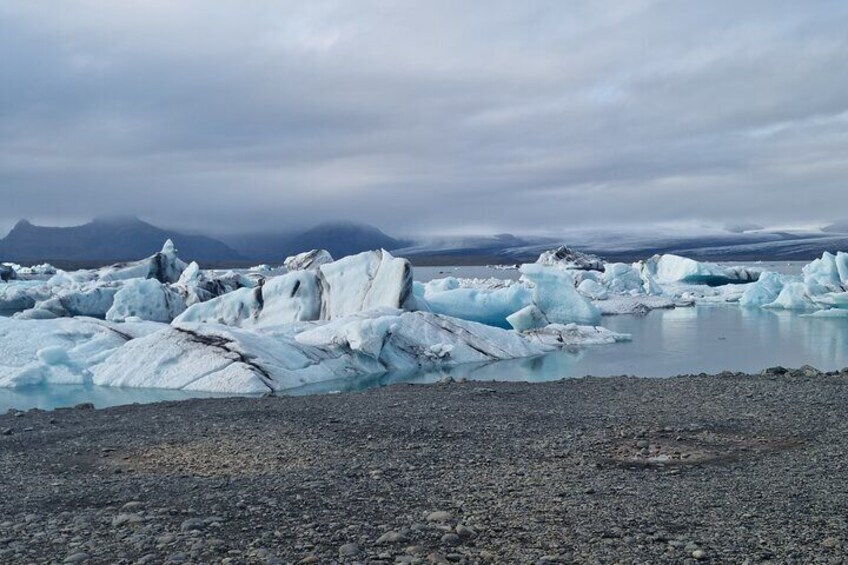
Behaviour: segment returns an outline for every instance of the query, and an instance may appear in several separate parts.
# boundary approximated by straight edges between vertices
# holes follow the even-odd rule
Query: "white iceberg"
[[[93,369],[93,383],[111,386],[173,388],[219,392],[263,392],[286,389],[322,381],[419,367],[483,362],[532,356],[550,349],[533,343],[514,332],[424,312],[406,312],[394,309],[379,309],[328,322],[286,324],[275,328],[254,328],[250,330],[212,324],[180,324],[129,342]]]
[[[671,254],[654,255],[643,263],[643,271],[660,284],[677,282],[681,283],[696,284],[715,286],[727,284],[753,282],[757,280],[760,274],[759,270],[754,268],[730,266],[728,267],[706,262],[700,262],[692,259]]]
[[[601,317],[599,310],[576,290],[573,278],[568,271],[539,264],[525,264],[521,266],[522,280],[531,286],[533,304],[539,309],[549,323],[565,324],[574,323],[585,325],[599,325]]]
[[[124,324],[118,325],[96,320],[80,318],[69,318],[50,320],[23,320],[8,318],[0,318],[0,387],[15,387],[47,383],[56,384],[81,384],[90,383],[92,379],[91,370],[131,339],[157,329],[162,326],[146,324]]]

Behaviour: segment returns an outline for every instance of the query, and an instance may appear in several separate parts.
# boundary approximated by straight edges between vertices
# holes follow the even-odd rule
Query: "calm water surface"
[[[305,394],[360,390],[400,382],[421,383],[434,382],[446,376],[479,380],[526,381],[537,382],[589,375],[604,376],[627,374],[650,377],[664,377],[689,373],[716,373],[723,370],[758,371],[769,366],[782,365],[794,368],[808,363],[826,371],[848,367],[848,318],[810,318],[795,313],[741,308],[734,305],[722,305],[654,311],[645,316],[612,316],[604,318],[603,325],[611,330],[632,334],[632,342],[561,351],[535,358],[500,362],[479,366],[460,366],[447,369],[397,373],[327,382],[291,390],[290,394]],[[222,395],[151,389],[124,389],[107,387],[54,385],[0,390],[0,414],[9,409],[52,408],[90,402],[99,407]],[[517,276],[517,271],[502,271],[482,267],[454,269],[433,267],[416,269],[416,278],[421,281],[449,275],[479,277],[497,276],[503,278]],[[785,272],[798,273],[799,265],[782,263],[765,267],[774,270],[785,265]]]

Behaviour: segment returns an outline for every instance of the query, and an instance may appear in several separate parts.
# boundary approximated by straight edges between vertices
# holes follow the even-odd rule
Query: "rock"
[[[442,536],[441,540],[442,544],[446,545],[455,546],[460,544],[461,540],[460,536],[454,533],[449,533]]]
[[[123,505],[122,510],[126,511],[130,511],[140,509],[143,505],[141,502],[137,501],[130,501]]]
[[[812,366],[807,364],[808,365],[804,365],[798,369],[798,372],[804,376],[809,377],[817,377],[822,375],[822,372],[816,368]]]
[[[87,403],[81,403],[74,406],[74,409],[77,410],[85,411],[94,410],[95,408],[94,404],[89,402],[85,402]]]
[[[340,556],[355,556],[360,554],[361,550],[359,546],[355,543],[349,543],[343,545],[339,548],[339,552]]]
[[[837,538],[833,537],[828,537],[821,541],[821,546],[828,548],[835,548],[840,546],[840,542]]]
[[[0,430],[0,434],[7,436],[12,435],[13,431],[11,428],[3,428],[1,432]]]
[[[197,518],[191,518],[186,520],[181,523],[180,530],[184,532],[198,530],[202,530],[205,526],[205,521],[201,519]]]
[[[455,529],[456,534],[462,538],[470,538],[475,536],[476,532],[473,528],[466,526],[462,524],[458,524]]]
[[[317,563],[320,561],[318,557],[314,554],[310,554],[302,558],[299,562],[299,563],[304,564],[308,564]]]
[[[92,557],[87,553],[83,552],[79,552],[71,555],[67,557],[63,562],[71,564],[76,563],[81,563],[87,561]]]
[[[389,531],[380,536],[376,541],[377,545],[403,542],[407,540],[407,537],[403,533],[395,531]]]
[[[694,559],[698,560],[702,560],[706,558],[706,555],[704,551],[700,549],[693,551],[691,555]]]
[[[443,523],[453,521],[453,514],[447,511],[434,511],[427,515],[426,520],[429,522]]]
[[[427,562],[436,565],[445,565],[449,563],[449,562],[444,556],[437,552],[431,552],[427,557]]]
[[[143,517],[136,513],[121,513],[114,517],[112,521],[112,527],[118,527],[128,525],[132,525],[141,523],[144,521]]]

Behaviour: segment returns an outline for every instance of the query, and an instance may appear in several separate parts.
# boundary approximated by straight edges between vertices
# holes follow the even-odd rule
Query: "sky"
[[[163,226],[215,233],[287,230],[340,219],[371,223],[391,233],[552,233],[565,228],[688,223],[816,224],[848,216],[848,1],[660,1],[338,0],[280,1],[131,0],[75,1],[29,0],[0,3],[0,229],[23,217],[42,223],[67,225],[106,215],[136,215]]]

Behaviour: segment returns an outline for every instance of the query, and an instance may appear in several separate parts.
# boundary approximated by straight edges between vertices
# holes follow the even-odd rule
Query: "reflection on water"
[[[422,383],[435,382],[447,376],[457,379],[537,382],[589,375],[604,376],[627,374],[650,377],[663,377],[688,373],[716,373],[726,370],[753,372],[775,364],[794,367],[809,363],[823,370],[833,370],[848,366],[848,318],[808,318],[794,313],[742,308],[735,306],[700,306],[650,312],[647,316],[613,316],[604,318],[604,325],[612,330],[632,334],[633,342],[556,352],[544,356],[479,365],[467,365],[443,369],[398,372],[381,375],[331,381],[301,387],[288,392],[295,395],[360,390],[397,383]],[[33,407],[48,408],[91,402],[100,407],[121,404],[221,395],[162,390],[109,388],[88,386],[54,386],[10,390],[0,389],[0,413],[11,407],[22,409]]]

